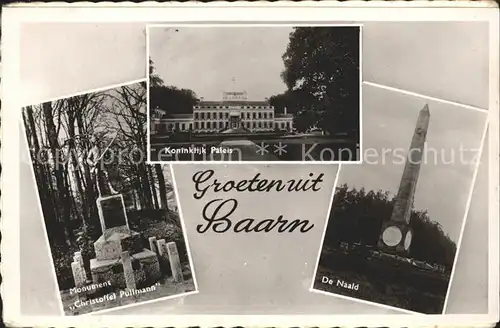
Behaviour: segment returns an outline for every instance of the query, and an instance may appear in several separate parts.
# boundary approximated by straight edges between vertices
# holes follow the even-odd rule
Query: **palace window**
[[[207,129],[211,129],[211,122],[207,122]]]
[[[201,124],[201,129],[205,129],[205,122],[202,121]]]

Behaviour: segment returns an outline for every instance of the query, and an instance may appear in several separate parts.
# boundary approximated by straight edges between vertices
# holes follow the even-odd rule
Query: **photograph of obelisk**
[[[474,159],[475,152],[479,150],[486,122],[486,115],[463,107],[367,85],[363,89],[363,121],[371,123],[364,126],[363,139],[365,149],[364,162],[359,165],[342,165],[339,172],[314,273],[311,290],[350,298],[413,313],[440,314],[444,311],[463,224],[466,217],[466,204],[473,185],[473,175],[478,163]]]
[[[422,161],[425,144],[430,117],[430,112],[427,104],[420,112],[418,118],[403,173],[390,220],[384,222],[382,228],[378,246],[381,251],[406,255],[411,244],[412,236],[412,232],[410,226],[410,216]]]

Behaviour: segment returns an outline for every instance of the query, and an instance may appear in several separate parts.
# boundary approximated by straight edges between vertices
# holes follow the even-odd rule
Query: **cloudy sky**
[[[484,113],[452,105],[444,104],[370,86],[364,84],[363,89],[363,152],[365,163],[360,165],[342,165],[338,181],[338,185],[346,183],[350,187],[363,187],[367,190],[388,190],[392,197],[397,191],[404,167],[404,161],[400,159],[407,154],[420,109],[428,103],[430,111],[430,121],[427,137],[427,159],[423,160],[415,196],[415,209],[427,209],[431,219],[442,224],[444,230],[456,243],[460,232],[475,165],[473,159],[479,148],[486,118]]]
[[[243,27],[180,28],[163,27],[156,27],[149,30],[150,56],[154,62],[157,72],[167,85],[172,85],[193,90],[199,97],[203,97],[207,100],[220,100],[222,91],[235,91],[246,90],[250,99],[260,100],[285,91],[286,87],[279,75],[285,69],[281,57],[285,51],[288,44],[291,27],[257,27],[253,28]]]

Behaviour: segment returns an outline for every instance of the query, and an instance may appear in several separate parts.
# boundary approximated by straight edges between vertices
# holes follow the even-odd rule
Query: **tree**
[[[154,65],[154,63],[150,57],[149,59],[149,77],[150,87],[156,87],[163,86],[164,84],[164,82],[159,76],[156,72]]]
[[[161,203],[160,207],[168,210],[167,192],[166,187],[166,183],[165,178],[163,174],[163,169],[162,165],[158,164],[154,165],[158,181],[160,198]]]
[[[167,113],[167,115],[178,114],[193,114],[193,106],[197,104],[199,100],[194,92],[188,89],[180,89],[174,86],[165,86],[163,81],[156,72],[153,61],[149,58],[149,82],[150,94],[149,98],[150,102],[150,111],[159,108]]]
[[[375,247],[377,245],[383,221],[388,220],[391,215],[394,202],[394,198],[390,200],[387,193],[380,190],[367,192],[363,189],[358,190],[354,188],[350,189],[345,184],[337,188],[333,201],[326,234],[325,243],[331,247],[337,247],[342,242],[352,243],[357,242]],[[438,222],[431,221],[427,212],[412,210],[410,224],[413,231],[412,243],[410,249],[410,256],[415,259],[444,265],[451,271],[456,251],[456,245],[443,231]]]
[[[80,250],[85,258],[94,257],[92,243],[100,236],[101,228],[96,206],[97,192],[96,187],[85,159],[90,148],[90,137],[95,136],[105,144],[109,144],[111,140],[115,140],[105,155],[104,161],[113,184],[128,202],[129,219],[137,213],[136,209],[147,210],[141,216],[164,217],[148,210],[167,209],[167,186],[163,170],[146,164],[146,83],[142,82],[117,88],[104,92],[91,93],[50,102],[24,108],[22,115],[48,236],[59,282],[71,283],[71,264],[73,251]],[[113,139],[117,131],[118,137]]]
[[[73,239],[73,234],[69,226],[65,221],[69,220],[71,211],[70,204],[70,199],[68,193],[67,183],[65,173],[65,162],[63,153],[58,140],[58,131],[61,126],[56,127],[54,120],[54,116],[52,104],[51,102],[47,102],[42,105],[43,114],[46,126],[47,136],[53,161],[54,173],[56,180],[58,203],[61,208],[61,212],[59,216],[65,235],[65,240],[68,246],[71,246]],[[60,125],[60,120],[57,121]]]
[[[153,109],[159,108],[166,112],[167,116],[174,114],[193,114],[193,108],[199,101],[196,95],[192,90],[186,89],[180,89],[174,86],[157,86],[155,87],[150,87],[150,108]]]
[[[309,93],[303,90],[287,90],[283,93],[276,95],[274,95],[269,98],[269,102],[275,109],[275,113],[283,113],[286,106],[287,113],[292,114],[298,113],[302,111],[314,109],[318,109],[318,103],[315,97]]]
[[[323,111],[319,124],[329,133],[345,132],[358,138],[359,124],[359,36],[359,28],[355,27],[297,27],[290,35],[290,40],[283,58],[285,69],[282,73],[282,78],[289,90],[300,91],[312,96],[315,100],[310,103],[311,109]]]

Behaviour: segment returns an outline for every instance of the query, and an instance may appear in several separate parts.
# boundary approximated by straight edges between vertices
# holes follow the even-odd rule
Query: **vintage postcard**
[[[175,190],[169,165],[147,165],[144,160],[144,136],[146,83],[143,81],[106,90],[73,96],[22,108],[23,122],[44,221],[62,307],[65,315],[76,315],[111,309],[158,299],[180,296],[197,291],[184,231],[179,215]]]
[[[166,4],[20,4],[2,7],[1,148],[2,164],[1,233],[3,315],[8,326],[205,327],[271,327],[390,326],[475,325],[498,321],[499,287],[498,155],[499,127],[498,6],[489,2],[371,2],[176,3]]]
[[[363,164],[356,166],[342,166],[337,180],[313,285],[313,290],[340,295],[424,314],[438,314],[443,313],[470,201],[478,167],[487,131],[488,111],[480,109],[440,102],[368,84],[364,87],[365,119],[371,123],[365,125],[364,136],[371,152]]]
[[[148,69],[149,156],[152,162],[178,161],[325,162],[360,162],[361,106],[361,25],[284,26],[276,25],[261,26],[257,25],[199,25],[152,25],[147,27]]]

